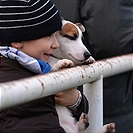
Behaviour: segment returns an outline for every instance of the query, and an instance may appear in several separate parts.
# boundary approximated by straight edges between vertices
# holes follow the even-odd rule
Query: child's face
[[[55,33],[51,34],[51,36],[45,37],[39,39],[28,41],[23,41],[20,43],[16,43],[16,46],[15,44],[14,46],[15,43],[12,43],[12,46],[25,53],[32,57],[36,58],[37,59],[43,60],[43,61],[47,62],[49,57],[50,57],[50,54],[52,54],[54,50],[55,49],[59,47],[59,45],[55,36]]]

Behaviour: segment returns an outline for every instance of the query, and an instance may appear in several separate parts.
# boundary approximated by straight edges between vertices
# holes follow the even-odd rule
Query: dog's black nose
[[[86,60],[92,55],[88,52],[85,52],[84,55],[84,56]]]

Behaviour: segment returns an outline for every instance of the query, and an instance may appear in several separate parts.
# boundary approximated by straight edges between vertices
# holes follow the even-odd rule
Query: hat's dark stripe
[[[29,6],[25,5],[27,6],[17,6],[19,5],[13,6],[0,6],[0,12],[2,12],[1,15],[10,15],[25,14],[30,14],[35,12],[39,10],[44,6],[48,5],[50,2],[50,0],[45,1],[43,0],[40,2],[40,0],[39,0],[37,1],[36,1],[31,5],[28,3]]]
[[[37,25],[41,23],[45,23],[46,22],[54,16],[54,13],[55,15],[57,11],[56,8],[53,7],[56,6],[50,3],[51,4],[47,4],[49,5],[46,4],[50,1],[48,0],[47,2],[43,3],[43,5],[40,5],[36,6],[36,11],[34,12],[33,8],[31,12],[27,12],[27,14],[25,11],[24,15],[21,11],[21,15],[17,14],[17,16],[15,12],[15,15],[1,15],[0,13],[0,28],[3,29],[13,28],[28,27]],[[47,5],[44,9],[43,7],[42,9],[43,6]]]
[[[49,6],[47,6],[47,10],[44,10],[44,8],[41,8],[43,9],[36,12],[29,15],[30,14],[26,14],[18,15],[20,14],[16,15],[5,15],[7,16],[3,15],[5,16],[0,15],[0,22],[5,22],[3,23],[7,22],[11,23],[9,22],[13,22],[17,21],[15,22],[22,21],[33,20],[40,17],[44,15],[47,15],[48,13],[53,11],[54,10],[54,6],[56,5],[51,5],[51,7]]]
[[[12,22],[16,20],[17,21],[21,21],[21,19],[29,18],[30,19],[41,15],[42,14],[46,14],[49,10],[50,12],[50,7],[52,9],[53,4],[49,3],[50,4],[46,3],[43,3],[45,4],[37,5],[34,10],[33,8],[32,11],[28,11],[28,12],[21,11],[21,13],[17,13],[15,12],[14,14],[10,13],[12,14],[8,13],[7,15],[7,13],[3,15],[3,13],[0,13],[0,22],[9,22],[7,21]]]
[[[8,9],[8,8],[18,8],[19,7],[19,8],[25,8],[25,7],[34,6],[34,4],[35,4],[41,1],[41,0],[2,0],[0,1],[0,4],[1,5],[0,8],[7,8]],[[42,1],[43,1],[43,0]]]
[[[28,22],[27,20],[27,25],[25,21],[21,22],[17,22],[17,24],[16,26],[16,22],[14,22],[10,23],[10,26],[7,26],[9,25],[6,23],[3,24],[6,25],[7,24],[8,25],[6,26],[4,28],[4,26],[0,27],[0,29],[6,29],[17,28],[30,27],[38,25],[46,22],[54,17],[58,12],[58,10],[55,10],[57,11],[53,14],[51,14],[53,15],[44,20],[43,18],[43,21],[40,21],[40,17],[37,23],[36,21],[38,20],[34,21],[34,24],[33,21],[32,22],[31,20],[29,24],[29,20]],[[30,23],[32,23],[31,25]],[[0,25],[1,25],[1,24],[0,23]]]

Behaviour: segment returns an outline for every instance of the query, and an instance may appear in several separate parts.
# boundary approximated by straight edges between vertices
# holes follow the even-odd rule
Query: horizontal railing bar
[[[53,94],[54,94],[60,91],[67,90],[68,88],[72,88],[90,82],[97,80],[102,74],[104,78],[107,77],[118,74],[128,71],[133,70],[133,54],[127,54],[129,55],[124,55],[116,57],[103,60],[100,60],[90,65],[86,65],[80,66],[75,67],[62,70],[56,72],[52,72],[45,75],[40,75],[29,78],[27,78],[11,82],[1,83],[0,86],[0,109],[2,110],[7,108],[10,107],[28,102],[37,99]]]

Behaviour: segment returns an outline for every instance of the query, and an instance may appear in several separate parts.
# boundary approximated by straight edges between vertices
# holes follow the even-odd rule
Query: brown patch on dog
[[[69,23],[68,23],[63,26],[61,31],[60,32],[61,35],[63,36],[67,35],[68,36],[72,36],[72,37],[76,35],[78,36],[78,32],[77,28],[73,25]]]

